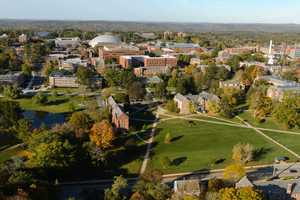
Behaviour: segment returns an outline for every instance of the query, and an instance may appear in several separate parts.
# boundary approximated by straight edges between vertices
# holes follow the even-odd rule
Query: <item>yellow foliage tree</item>
[[[109,122],[105,120],[102,121],[98,123],[95,123],[91,129],[90,134],[90,140],[98,147],[102,149],[104,149],[108,148],[112,146],[112,142],[114,139],[115,135],[113,129],[113,128]]]
[[[226,167],[223,175],[225,179],[234,181],[238,181],[239,180],[246,175],[246,173],[245,166],[241,163],[234,163]]]

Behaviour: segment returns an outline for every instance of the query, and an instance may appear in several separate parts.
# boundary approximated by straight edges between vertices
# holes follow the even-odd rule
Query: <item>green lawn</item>
[[[289,129],[285,128],[282,124],[277,123],[276,121],[271,118],[267,118],[265,122],[261,123],[257,122],[252,116],[250,112],[251,111],[246,111],[242,113],[239,116],[245,120],[246,120],[251,124],[254,126],[264,128],[271,129],[286,130],[298,132],[300,133],[300,129],[299,128]]]
[[[61,96],[55,97],[49,96],[49,101],[50,102],[45,105],[41,105],[34,103],[33,99],[31,98],[24,98],[18,99],[15,101],[19,102],[22,109],[27,110],[40,111],[54,113],[66,113],[71,112],[74,107],[76,110],[85,108],[89,103],[96,103],[94,99],[96,98],[92,97],[88,97],[84,98],[79,96],[75,96],[71,97],[67,96]]]
[[[271,137],[280,143],[284,145],[290,149],[298,154],[300,154],[300,135],[295,135],[283,133],[279,133],[267,131],[264,131],[264,133]]]
[[[250,129],[241,128],[218,125],[200,122],[195,122],[192,126],[187,120],[172,120],[163,122],[158,125],[157,135],[155,139],[157,143],[154,147],[153,156],[151,162],[152,167],[156,168],[163,169],[165,173],[170,173],[192,171],[210,168],[222,168],[231,162],[231,155],[232,147],[239,142],[252,144],[257,151],[261,152],[250,165],[272,163],[275,157],[280,156],[288,156],[293,159],[295,158],[284,150],[275,145],[256,133],[256,132]],[[174,163],[170,166],[165,168],[162,166],[161,159],[167,156]],[[165,144],[164,140],[166,133],[171,133],[172,137],[175,140],[170,144]],[[217,161],[221,162],[218,164],[213,164]],[[220,161],[225,158],[224,162]]]

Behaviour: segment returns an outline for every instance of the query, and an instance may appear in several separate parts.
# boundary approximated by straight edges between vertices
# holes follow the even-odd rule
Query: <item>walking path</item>
[[[157,122],[155,122],[152,126],[151,135],[147,143],[147,147],[146,154],[145,154],[143,162],[140,170],[140,174],[143,174],[145,171],[147,167],[148,162],[150,158],[150,154],[153,141],[154,141],[155,131],[157,124]],[[157,112],[156,117],[156,119],[159,119],[159,115]]]
[[[300,155],[293,151],[288,148],[275,140],[270,137],[262,132],[262,131],[255,127],[250,124],[242,119],[241,117],[237,116],[236,117],[243,122],[249,127],[256,131],[256,132],[272,142],[277,145],[284,149],[299,159],[300,157]]]

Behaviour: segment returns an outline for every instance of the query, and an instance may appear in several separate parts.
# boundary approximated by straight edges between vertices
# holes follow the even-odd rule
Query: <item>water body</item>
[[[50,128],[56,125],[57,124],[63,124],[66,120],[68,116],[68,114],[64,113],[51,113],[39,111],[24,111],[23,114],[24,118],[31,121],[33,129],[34,128],[38,128],[42,126],[40,125],[43,125],[49,128]]]

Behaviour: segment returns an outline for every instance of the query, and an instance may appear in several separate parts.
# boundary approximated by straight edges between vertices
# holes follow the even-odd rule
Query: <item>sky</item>
[[[0,0],[0,19],[33,19],[46,20],[50,19],[57,20],[96,20],[139,21],[162,22],[199,22],[222,23],[296,23],[300,24],[300,0]]]

